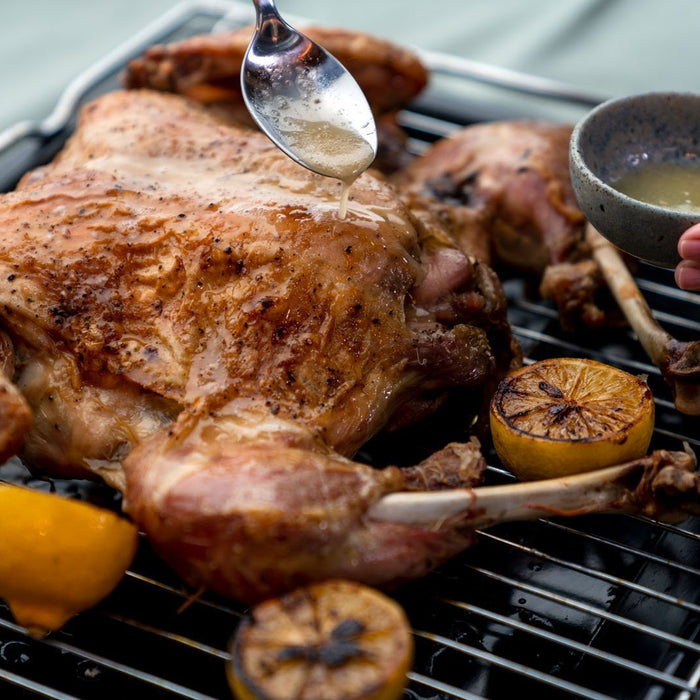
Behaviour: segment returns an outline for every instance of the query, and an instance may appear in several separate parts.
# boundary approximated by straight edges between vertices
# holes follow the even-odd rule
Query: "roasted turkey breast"
[[[386,491],[447,483],[472,486],[484,465],[474,443],[447,448],[418,469],[421,479],[395,468],[379,470],[351,461],[357,450],[383,427],[409,424],[432,412],[449,391],[475,391],[485,397],[502,374],[521,360],[507,322],[505,300],[497,278],[488,266],[464,255],[434,220],[414,217],[389,184],[368,172],[353,185],[347,217],[338,217],[341,183],[313,174],[292,162],[257,132],[228,125],[181,96],[145,90],[110,92],[84,108],[76,132],[55,161],[24,176],[16,190],[0,197],[0,320],[15,348],[14,380],[34,413],[22,453],[27,462],[50,473],[72,476],[98,475],[124,492],[126,507],[155,545],[189,582],[248,600],[308,579],[338,574],[377,583],[413,577],[466,545],[470,536],[366,521],[362,515]]]

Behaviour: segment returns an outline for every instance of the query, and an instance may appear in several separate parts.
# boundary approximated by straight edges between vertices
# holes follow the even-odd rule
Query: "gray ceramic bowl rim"
[[[576,167],[580,174],[607,196],[618,200],[625,205],[662,216],[669,220],[676,222],[678,226],[689,225],[695,221],[700,221],[700,214],[694,215],[690,213],[661,206],[641,201],[622,193],[604,180],[591,168],[583,154],[581,143],[582,138],[595,120],[602,113],[639,102],[645,102],[651,99],[666,100],[682,99],[697,102],[700,109],[700,93],[675,91],[654,91],[609,99],[593,108],[574,125],[570,140],[570,151],[569,155],[572,167]]]
[[[700,93],[682,92],[665,92],[660,91],[638,94],[610,99],[591,109],[575,126],[572,132],[570,157],[576,160],[579,168],[591,179],[605,191],[631,204],[656,210],[660,213],[684,220],[688,217],[687,212],[679,211],[641,201],[626,195],[607,183],[598,176],[588,164],[582,154],[580,143],[582,133],[599,114],[612,108],[645,100],[652,97],[665,98],[688,98],[697,100],[700,105]]]

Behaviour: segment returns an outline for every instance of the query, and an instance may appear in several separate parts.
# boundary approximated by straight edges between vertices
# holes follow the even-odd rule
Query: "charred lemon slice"
[[[74,615],[95,605],[114,589],[134,557],[138,542],[138,532],[135,526],[117,513],[83,502],[10,484],[0,483],[0,597],[6,601],[17,623],[27,628],[30,634],[39,635],[59,629]]]
[[[281,597],[267,600],[256,606],[238,628],[231,645],[231,663],[227,666],[229,683],[235,696],[241,700],[393,700],[402,696],[413,657],[413,643],[410,626],[403,610],[394,600],[373,589],[351,581],[331,580],[295,590]]]
[[[647,452],[654,426],[654,403],[651,391],[645,381],[614,367],[587,359],[567,358],[552,358],[523,367],[506,376],[500,383],[493,397],[490,409],[490,425],[495,450],[506,468],[523,480],[557,477],[609,466],[640,457]]]

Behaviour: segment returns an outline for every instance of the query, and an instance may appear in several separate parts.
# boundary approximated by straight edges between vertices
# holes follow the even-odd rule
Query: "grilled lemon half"
[[[495,450],[505,467],[522,480],[550,478],[588,471],[628,461],[646,454],[653,433],[655,412],[652,392],[644,380],[612,366],[586,359],[561,357],[544,360],[523,367],[507,375],[498,386],[490,405],[490,427]]]
[[[413,640],[409,623],[402,608],[391,598],[362,584],[343,580],[330,580],[294,590],[283,596],[267,600],[254,607],[238,628],[231,645],[231,660],[227,667],[229,684],[235,696],[241,700],[394,700],[402,695],[413,658]]]

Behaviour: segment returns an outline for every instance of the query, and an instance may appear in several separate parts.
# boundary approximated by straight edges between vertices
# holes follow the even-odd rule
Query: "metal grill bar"
[[[484,700],[483,696],[472,693],[441,682],[419,673],[411,672],[408,675],[411,682],[431,689],[462,700]]]
[[[515,674],[535,680],[545,685],[558,688],[574,695],[592,700],[615,700],[610,696],[593,691],[579,685],[537,670],[519,663],[501,657],[479,648],[457,642],[444,636],[419,630],[415,630],[415,635],[437,643],[442,647],[449,648]]]
[[[466,78],[475,81],[524,94],[529,94],[569,103],[578,103],[591,107],[605,100],[605,96],[592,94],[559,82],[464,58],[448,55],[438,52],[430,52],[424,51],[419,54],[422,60],[433,73],[456,77],[462,80]]]
[[[534,557],[586,575],[608,583],[641,593],[648,597],[661,601],[670,605],[682,608],[695,613],[700,613],[700,606],[683,600],[677,597],[668,595],[610,574],[592,569],[573,561],[568,561],[558,557],[550,555],[540,550],[522,545],[507,539],[499,537],[490,532],[479,531],[479,538],[487,538],[502,545],[525,552]]]
[[[397,120],[404,129],[422,133],[431,137],[435,138],[447,136],[457,130],[462,125],[456,122],[447,120],[443,118],[409,110],[403,110],[397,114]],[[423,150],[429,145],[424,139],[414,138],[409,142],[409,149],[414,155]],[[412,145],[416,150],[411,149]]]
[[[16,687],[53,700],[81,700],[74,696],[59,692],[52,687],[32,681],[24,677],[1,668],[0,669],[0,679],[6,681]]]
[[[665,530],[696,541],[700,542],[700,533],[691,531],[670,523],[655,521],[654,524],[655,528]],[[645,520],[642,516],[632,514],[627,517]]]
[[[152,634],[181,645],[188,648],[208,655],[224,661],[230,659],[230,654],[227,652],[202,643],[181,635],[146,624],[137,620],[113,613],[108,613],[108,617],[111,619],[132,627]]]
[[[660,557],[649,552],[637,549],[612,540],[589,533],[585,533],[572,527],[556,521],[542,521],[543,526],[557,529],[578,536],[583,536],[590,540],[602,545],[615,548],[620,551],[631,554],[638,558],[655,563],[700,577],[700,569],[678,562],[665,558]],[[595,575],[596,571],[590,570],[591,575]]]
[[[548,345],[548,346],[557,348],[560,352],[577,355],[584,354],[594,355],[599,353],[595,351],[590,351],[587,353],[581,345],[558,338],[550,334],[520,326],[514,326],[515,335],[520,339],[525,339],[534,341]],[[612,356],[608,353],[608,361],[618,365],[625,366],[631,371],[660,375],[658,368],[651,364],[637,361],[626,358]],[[531,357],[529,361],[534,361]]]
[[[700,333],[700,321],[689,316],[680,316],[676,314],[658,310],[654,310],[653,315],[661,323],[671,326],[676,326],[691,331]],[[551,319],[557,319],[557,312],[551,307],[543,305],[541,301],[538,303],[530,302],[526,299],[521,298],[510,300],[511,309],[517,308],[527,311],[535,316],[538,315]],[[668,298],[675,299],[681,303],[685,300],[681,297],[669,294]],[[659,285],[654,285],[655,289]],[[643,287],[640,283],[639,288]]]
[[[642,290],[646,292],[653,292],[661,296],[677,300],[695,306],[700,306],[700,299],[698,294],[677,288],[667,286],[651,280],[641,278],[637,280],[637,286]]]
[[[692,693],[697,693],[700,682],[700,662],[697,663],[693,671],[689,677],[689,683],[692,689]],[[687,700],[691,697],[691,692],[680,693],[677,700]]]
[[[656,311],[653,316],[662,324],[678,326],[690,331],[700,332],[700,323],[690,318],[683,318],[676,315],[667,313],[662,311]]]
[[[521,590],[568,607],[605,620],[667,642],[696,654],[700,654],[700,644],[688,640],[673,634],[659,630],[646,624],[618,615],[602,608],[587,604],[567,596],[556,593],[541,587],[535,586],[509,576],[496,573],[483,568],[469,566],[470,569],[488,578],[499,582],[515,590]]]
[[[584,654],[595,657],[609,663],[665,683],[670,686],[683,690],[692,690],[692,686],[687,682],[668,674],[640,664],[620,656],[603,651],[529,624],[515,619],[511,617],[507,617],[461,601],[442,599],[445,603],[485,618],[492,622],[497,622],[507,627],[519,630]]]
[[[229,606],[215,602],[205,597],[189,595],[181,588],[174,587],[157,580],[151,577],[140,574],[132,570],[126,571],[126,577],[154,587],[164,592],[180,597],[183,601],[183,607],[186,607],[193,603],[204,606],[240,619],[243,613]]]
[[[686,442],[689,446],[700,447],[700,439],[690,438],[682,433],[678,433],[655,427],[654,432],[673,439],[679,442]],[[663,406],[668,409],[673,409],[669,402],[663,402],[655,401],[657,406]]]
[[[181,697],[196,700],[217,700],[209,696],[146,672],[93,653],[58,639],[48,637],[36,640],[36,643],[73,655],[94,663],[102,667],[130,677],[142,682],[147,685],[159,688]],[[0,619],[0,627],[22,635],[26,632],[23,628],[8,621]]]

